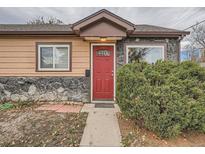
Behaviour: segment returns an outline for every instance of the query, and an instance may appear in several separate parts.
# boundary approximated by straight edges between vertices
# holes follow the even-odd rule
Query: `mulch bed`
[[[178,137],[177,138],[167,139],[162,139],[158,137],[157,136],[156,134],[144,128],[139,127],[134,121],[126,118],[120,113],[117,114],[117,115],[121,133],[122,137],[122,142],[123,146],[125,146],[130,147],[128,146],[135,147],[204,147],[205,145],[205,134],[193,132],[189,131],[190,132],[185,132]]]
[[[26,107],[13,109],[4,111],[0,111],[0,147],[9,146],[18,146],[22,147],[35,146],[42,147],[40,146],[45,146],[49,147],[58,146],[74,147],[79,146],[83,132],[86,122],[87,117],[88,113],[59,113],[52,111],[39,111],[34,109],[38,106],[29,106],[31,107]]]

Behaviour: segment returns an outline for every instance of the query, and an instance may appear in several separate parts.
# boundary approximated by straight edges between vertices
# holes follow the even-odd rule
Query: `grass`
[[[2,102],[4,103],[0,104],[0,111],[3,111],[13,109],[21,109],[34,106],[34,103],[28,102],[14,102],[16,103],[12,102]]]
[[[6,110],[14,108],[14,104],[13,104],[10,102],[5,102],[7,103],[0,104],[0,110]]]

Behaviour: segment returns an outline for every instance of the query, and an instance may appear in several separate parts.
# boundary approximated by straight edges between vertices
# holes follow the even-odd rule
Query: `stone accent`
[[[5,101],[15,101],[13,102],[24,101],[32,102],[41,101],[68,101],[85,102],[89,102],[89,100],[90,82],[89,84],[90,79],[86,77],[0,77],[0,102]]]
[[[140,38],[132,37],[128,37],[118,41],[117,40],[116,49],[116,54],[117,68],[123,65],[124,63],[125,53],[126,43],[133,43],[131,44],[138,43],[166,43],[167,45],[167,59],[170,60],[174,61],[178,61],[178,57],[179,43],[178,38]]]

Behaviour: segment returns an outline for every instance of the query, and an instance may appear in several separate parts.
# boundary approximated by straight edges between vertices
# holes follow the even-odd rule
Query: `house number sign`
[[[110,56],[111,52],[107,50],[98,50],[97,52],[97,56]]]

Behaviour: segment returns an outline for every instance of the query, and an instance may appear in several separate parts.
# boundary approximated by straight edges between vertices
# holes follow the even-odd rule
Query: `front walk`
[[[117,118],[116,116],[116,112],[118,112],[118,105],[117,107],[115,103],[115,108],[95,108],[95,105],[93,104],[85,104],[81,112],[87,112],[89,113],[88,116],[85,129],[84,130],[83,136],[81,140],[80,146],[96,146],[103,147],[107,146],[112,147],[121,146],[121,136]]]

